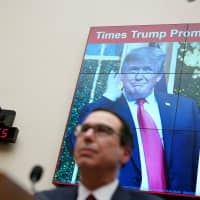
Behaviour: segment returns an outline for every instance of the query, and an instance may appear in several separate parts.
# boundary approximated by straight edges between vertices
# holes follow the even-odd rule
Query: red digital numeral
[[[0,128],[0,138],[6,138],[8,135],[8,129],[6,128],[2,128],[4,129]]]

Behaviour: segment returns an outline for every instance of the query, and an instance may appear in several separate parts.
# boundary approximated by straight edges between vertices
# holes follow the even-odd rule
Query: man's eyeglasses
[[[118,133],[110,127],[106,125],[102,124],[91,125],[89,124],[79,124],[81,125],[77,125],[75,129],[75,136],[77,136],[77,137],[84,134],[90,129],[92,129],[95,135],[100,136],[106,136],[115,134],[119,135],[119,133]]]

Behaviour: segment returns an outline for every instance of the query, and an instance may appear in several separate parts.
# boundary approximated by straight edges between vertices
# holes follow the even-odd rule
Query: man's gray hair
[[[148,47],[143,47],[132,49],[125,57],[121,68],[121,72],[124,73],[126,72],[126,69],[130,62],[132,62],[136,60],[143,60],[147,59],[151,61],[156,64],[157,72],[159,73],[163,73],[164,67],[164,63],[166,58],[166,54],[158,47],[150,46],[146,46]]]

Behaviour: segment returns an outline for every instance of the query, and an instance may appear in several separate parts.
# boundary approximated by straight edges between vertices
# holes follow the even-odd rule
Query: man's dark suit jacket
[[[161,119],[162,127],[166,168],[167,186],[167,190],[183,193],[184,192],[194,193],[195,189],[197,173],[197,167],[199,143],[197,147],[197,136],[199,133],[197,130],[197,125],[199,123],[199,112],[196,103],[190,98],[168,94],[164,93],[165,94],[157,94],[156,97],[158,104]],[[125,98],[122,96],[114,102],[104,97],[93,103],[91,103],[85,106],[80,114],[80,123],[84,120],[91,111],[100,108],[105,108],[115,112],[125,120],[126,120],[133,132],[134,147],[132,152],[132,156],[130,160],[120,171],[119,179],[122,186],[139,189],[141,182],[141,168],[138,143],[136,133],[136,128],[129,108]]]
[[[74,187],[66,186],[68,187],[63,187],[52,190],[42,192],[35,194],[35,197],[39,200],[76,200],[77,198],[78,191],[78,187]],[[130,191],[122,189],[119,185],[117,189],[114,193],[111,199],[112,200],[161,200],[163,199],[157,196],[145,193],[137,192]]]

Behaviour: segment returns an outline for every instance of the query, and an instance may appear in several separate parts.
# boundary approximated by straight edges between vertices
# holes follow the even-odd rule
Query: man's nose
[[[138,71],[135,75],[135,79],[137,80],[139,80],[143,79],[144,74],[143,70]]]
[[[84,133],[84,137],[87,138],[92,138],[92,139],[96,137],[95,131],[92,127],[90,128]]]

